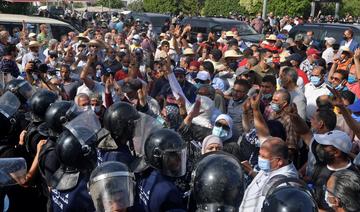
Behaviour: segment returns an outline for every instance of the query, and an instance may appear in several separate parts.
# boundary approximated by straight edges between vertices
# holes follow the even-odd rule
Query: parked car
[[[195,39],[197,33],[201,33],[208,34],[209,32],[213,32],[219,35],[223,31],[230,31],[233,27],[237,29],[242,39],[246,42],[257,43],[261,40],[262,36],[259,34],[250,26],[247,23],[235,20],[223,18],[203,17],[186,17],[181,21],[182,25],[190,24],[192,28],[191,33],[192,33],[191,38]]]
[[[22,30],[22,22],[25,21],[27,29],[31,32],[33,32],[37,34],[39,33],[39,27],[41,24],[45,24],[48,26],[49,36],[50,38],[54,38],[58,40],[60,40],[61,36],[63,35],[67,35],[67,33],[72,31],[74,32],[78,32],[74,27],[67,23],[59,21],[55,19],[33,16],[18,15],[8,14],[0,14],[0,25],[3,25],[6,29],[12,36],[12,32],[13,28],[17,27]]]
[[[131,12],[127,14],[128,17],[132,16],[135,20],[138,19],[140,19],[142,23],[147,22],[148,22],[152,24],[153,28],[153,30],[156,34],[160,34],[161,33],[161,29],[166,19],[170,19],[172,18],[168,15],[155,13],[145,13]]]
[[[294,38],[297,34],[301,34],[306,35],[307,30],[308,31],[313,31],[314,33],[314,40],[315,40],[321,43],[323,48],[324,42],[324,38],[327,37],[333,37],[336,39],[336,43],[339,44],[343,38],[342,38],[344,31],[350,28],[354,31],[354,38],[359,44],[360,42],[360,25],[350,24],[330,23],[332,24],[326,23],[320,23],[318,24],[306,24],[294,26],[290,31],[289,34],[290,37]]]

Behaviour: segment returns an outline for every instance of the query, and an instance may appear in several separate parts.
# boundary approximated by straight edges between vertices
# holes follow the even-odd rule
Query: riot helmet
[[[243,198],[244,190],[243,172],[240,164],[236,158],[230,154],[220,151],[218,152],[213,152],[203,155],[202,159],[198,163],[192,174],[192,181],[191,185],[197,207],[197,211],[237,211]]]
[[[9,91],[13,93],[18,97],[22,104],[26,103],[27,100],[33,95],[34,91],[33,87],[30,84],[30,83],[25,80],[17,79],[13,79],[15,80],[12,80],[6,85],[5,90]]]
[[[282,211],[289,212],[314,212],[319,211],[315,200],[313,197],[311,191],[307,187],[306,183],[296,178],[289,178],[285,177],[282,179],[278,180],[274,183],[271,186],[267,192],[266,197],[263,203],[262,212]]]
[[[115,103],[108,108],[105,113],[103,118],[104,128],[108,130],[116,141],[121,138],[123,138],[127,140],[125,141],[132,139],[134,132],[134,121],[140,118],[138,111],[134,108],[131,104],[123,102],[117,102],[119,103]]]
[[[34,93],[30,100],[30,107],[31,111],[32,119],[34,122],[40,122],[44,120],[45,118],[45,114],[47,109],[50,105],[50,104],[55,102],[58,98],[57,94],[54,93],[50,91],[43,89],[41,89]]]
[[[21,104],[19,100],[14,94],[9,91],[7,91],[1,96],[0,97],[0,125],[1,123],[0,132],[0,136],[3,137],[9,135],[14,129],[16,122],[16,120],[14,116],[15,114],[18,110]]]
[[[52,103],[48,108],[45,114],[45,122],[38,127],[39,132],[45,136],[58,136],[63,130],[63,128],[64,124],[70,121],[77,116],[80,112],[77,106],[73,102],[67,101],[59,101]]]
[[[186,144],[180,136],[175,131],[168,129],[157,129],[150,133],[144,144],[145,161],[147,164],[160,171],[163,175],[173,177],[179,177],[184,175],[186,171],[187,149]]]
[[[125,164],[120,162],[110,161],[101,164],[93,170],[90,176],[89,184],[88,188],[96,209],[96,211],[119,211],[127,208],[133,206],[134,201],[134,197],[135,179],[134,175]]]
[[[17,184],[22,184],[26,181],[27,167],[26,162],[24,158],[0,158],[0,188],[2,187],[9,186]]]

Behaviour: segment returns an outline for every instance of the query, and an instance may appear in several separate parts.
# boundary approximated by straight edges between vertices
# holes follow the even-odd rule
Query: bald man
[[[245,211],[261,211],[262,206],[267,192],[270,188],[273,183],[282,178],[289,177],[294,178],[298,178],[298,173],[293,163],[289,159],[288,147],[286,143],[281,139],[276,137],[270,137],[265,141],[261,144],[259,153],[258,164],[260,170],[245,191],[245,192],[240,208],[239,207],[240,212]]]

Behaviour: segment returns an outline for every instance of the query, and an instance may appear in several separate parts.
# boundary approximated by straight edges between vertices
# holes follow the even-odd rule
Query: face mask
[[[271,109],[275,112],[279,112],[281,110],[280,105],[275,103],[271,103],[270,105]]]
[[[226,130],[225,130],[221,127],[214,126],[213,131],[212,129],[212,134],[217,136],[221,138],[221,139],[225,139],[228,135],[230,133]]]
[[[319,85],[321,78],[317,76],[311,76],[310,79],[311,83],[315,86]]]
[[[123,65],[122,70],[126,73],[128,73],[128,67],[124,66]]]
[[[101,69],[97,69],[96,72],[96,77],[99,78],[101,77]]]
[[[195,79],[197,75],[197,72],[191,72],[189,73],[192,79]]]
[[[329,207],[333,207],[331,208],[335,207],[335,204],[330,203],[328,199],[330,196],[328,191],[325,191],[325,200]]]
[[[262,98],[265,100],[268,100],[272,98],[272,94],[270,93],[268,94],[263,94]]]
[[[7,40],[8,43],[11,43],[11,37],[9,36]]]
[[[198,89],[203,85],[200,83],[195,83],[194,86]]]
[[[90,105],[86,105],[86,106],[79,107],[81,111],[85,112],[86,111],[90,110],[91,109]]]
[[[99,113],[101,108],[100,106],[91,106],[91,108],[95,113]]]
[[[202,42],[203,39],[199,37],[197,37],[197,41],[198,43]]]
[[[120,49],[120,53],[121,52],[127,53],[127,49]]]
[[[266,159],[263,158],[259,156],[258,159],[258,165],[260,169],[266,172],[270,172],[271,171],[271,167],[270,160]]]
[[[357,80],[355,76],[351,75],[349,75],[348,78],[348,83],[352,84],[356,82],[357,82]]]
[[[335,90],[341,91],[343,88],[342,84],[340,84],[334,88],[337,89]]]
[[[238,64],[235,60],[234,62],[229,62],[228,64],[229,68],[233,70],[234,72],[237,68]]]

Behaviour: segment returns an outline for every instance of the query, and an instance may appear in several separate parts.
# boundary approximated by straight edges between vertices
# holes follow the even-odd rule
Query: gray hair
[[[333,194],[339,199],[341,203],[341,207],[345,209],[345,211],[355,211],[360,211],[360,174],[359,176],[356,172],[346,169],[344,170],[337,171],[332,174],[332,176],[335,177],[335,184]]]
[[[292,82],[296,84],[298,79],[298,75],[297,70],[291,67],[287,67],[282,70],[285,75],[290,78]]]
[[[50,39],[49,42],[49,46],[51,46],[56,44],[59,42],[55,39]]]
[[[285,89],[281,89],[276,91],[275,92],[274,96],[276,94],[280,94],[283,100],[287,102],[289,105],[291,102],[291,97],[290,93],[286,90]]]

